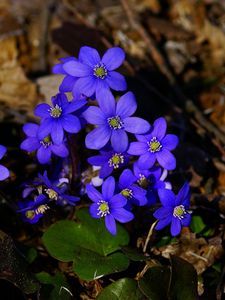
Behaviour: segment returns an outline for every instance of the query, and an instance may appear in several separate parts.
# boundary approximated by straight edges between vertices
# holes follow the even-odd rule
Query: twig
[[[151,226],[148,233],[145,243],[143,248],[143,252],[145,253],[150,239],[152,235],[154,228],[156,225],[158,221],[155,221]]]

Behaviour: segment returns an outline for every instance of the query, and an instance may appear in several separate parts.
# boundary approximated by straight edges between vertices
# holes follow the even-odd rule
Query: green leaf
[[[171,257],[171,278],[170,291],[170,295],[172,299],[181,300],[193,300],[198,299],[197,286],[197,275],[196,271],[192,265],[185,260],[182,259],[178,257],[172,256]]]
[[[114,253],[110,255],[106,256],[99,255],[99,254],[83,248],[78,248],[80,249],[76,249],[76,252],[73,265],[73,269],[76,274],[82,279],[87,281],[97,279],[109,274],[119,272],[124,270],[128,268],[129,264],[129,260],[124,254],[120,253]]]
[[[167,300],[168,298],[168,293],[170,278],[170,270],[168,267],[164,266],[156,266],[149,268],[142,278],[140,279],[139,283],[139,287],[142,292],[148,299],[153,300]]]
[[[47,288],[41,289],[41,294],[42,298],[44,296],[46,300],[47,299],[52,300],[70,300],[72,295],[69,289],[69,286],[65,277],[63,274],[58,272],[56,275],[52,276],[49,274],[45,272],[41,272],[37,274],[36,273],[36,278],[42,283],[46,285],[52,285],[53,287],[49,289]]]
[[[190,224],[190,226],[192,231],[198,234],[199,233],[203,231],[206,227],[206,224],[205,224],[200,216],[192,216],[191,226]]]
[[[135,248],[127,247],[122,247],[122,251],[130,260],[135,261],[145,261],[149,259],[150,258],[146,256],[142,253],[138,252]]]
[[[117,235],[113,236],[105,229],[104,220],[94,219],[90,216],[87,209],[82,209],[77,212],[77,216],[80,222],[67,221],[69,220],[60,221],[54,224],[44,233],[43,238],[43,242],[49,253],[54,257],[60,260],[66,262],[74,260],[74,254],[77,247],[81,247],[92,251],[104,256],[119,250],[121,245],[127,245],[129,241],[129,237],[127,231],[119,224],[117,224]]]
[[[111,284],[104,289],[97,298],[97,300],[104,300],[108,299],[113,300],[144,300],[143,296],[138,288],[137,283],[136,281],[130,278],[123,278]]]

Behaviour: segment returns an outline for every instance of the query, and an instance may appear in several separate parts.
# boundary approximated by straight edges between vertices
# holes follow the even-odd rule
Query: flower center
[[[107,119],[109,125],[111,129],[118,130],[116,129],[121,129],[123,127],[123,123],[120,118],[119,116],[114,116],[116,117],[111,117]]]
[[[123,189],[121,192],[122,195],[126,198],[132,198],[133,196],[133,191],[131,189],[125,188],[127,189]]]
[[[28,212],[27,210],[25,214],[26,218],[31,219],[33,219],[35,216],[35,211],[33,210],[28,210]]]
[[[40,144],[44,146],[44,148],[48,148],[52,143],[51,137],[49,136],[45,137],[41,142],[40,140]]]
[[[44,205],[40,205],[35,211],[35,214],[41,214],[45,213],[45,211],[49,209],[48,205],[46,204],[42,204]]]
[[[108,203],[106,201],[102,200],[100,200],[97,204],[99,205],[98,209],[98,213],[97,214],[101,216],[99,217],[104,217],[110,213]]]
[[[47,194],[49,198],[49,199],[53,200],[57,200],[58,196],[58,193],[52,189],[45,189],[45,191]]]
[[[139,185],[140,186],[145,189],[146,188],[148,187],[149,183],[148,179],[142,174],[139,174],[139,180],[137,181]]]
[[[186,213],[185,209],[183,205],[180,205],[175,207],[173,212],[173,216],[176,217],[181,220],[182,218],[183,220],[184,216]]]
[[[58,118],[61,116],[62,112],[62,109],[57,103],[54,107],[50,108],[49,113],[50,111],[50,115],[54,118]]]
[[[108,72],[104,64],[100,63],[101,64],[97,64],[94,68],[93,70],[94,72],[94,76],[96,76],[98,78],[103,79],[107,76]]]
[[[161,144],[156,137],[153,137],[149,143],[148,141],[149,151],[153,153],[158,152],[161,150],[162,146]]]
[[[120,164],[124,163],[124,157],[125,156],[121,155],[121,153],[115,153],[109,160],[108,162],[110,167],[113,167],[115,169],[119,168]]]

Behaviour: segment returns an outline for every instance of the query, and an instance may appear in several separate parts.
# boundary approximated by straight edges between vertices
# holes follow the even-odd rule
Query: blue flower
[[[45,213],[49,208],[48,203],[48,199],[43,195],[41,194],[37,196],[34,201],[30,200],[22,201],[19,202],[18,205],[20,209],[17,212],[22,214],[22,217],[25,222],[28,222],[32,224],[37,223],[41,217],[43,217]]]
[[[0,181],[4,180],[9,177],[10,174],[8,169],[2,165],[0,165]],[[5,147],[2,145],[0,145],[0,159],[2,159],[2,158],[5,154],[7,150],[6,147]]]
[[[96,166],[100,166],[101,168],[99,174],[99,178],[104,178],[110,175],[113,171],[118,169],[122,167],[126,164],[127,164],[129,159],[129,155],[126,152],[118,153],[111,149],[112,150],[104,151],[100,151],[100,155],[93,156],[89,158],[88,157],[88,161],[91,165]]]
[[[102,186],[102,193],[96,190],[92,185],[88,184],[86,188],[88,196],[94,203],[90,207],[90,213],[93,218],[105,218],[105,225],[107,229],[112,235],[116,235],[116,220],[122,223],[126,223],[130,221],[134,218],[133,214],[125,209],[124,208],[127,202],[126,198],[120,196],[120,194],[114,195],[115,187],[115,182],[114,178],[110,175],[104,182]]]
[[[172,236],[176,236],[180,233],[182,226],[189,226],[191,219],[191,217],[188,211],[190,204],[190,198],[189,187],[188,183],[185,183],[176,196],[171,190],[161,189],[158,191],[160,200],[163,206],[164,207],[158,208],[154,214],[153,214],[155,218],[159,220],[155,228],[158,230],[160,230],[171,223],[170,231]]]
[[[163,173],[161,167],[153,167],[150,169],[140,169],[137,162],[135,162],[133,166],[134,175],[136,176],[137,182],[139,186],[147,190],[147,195],[148,205],[152,205],[156,203],[159,189],[172,189],[171,183],[164,181],[167,176],[168,172],[165,168],[163,171]]]
[[[96,49],[86,46],[85,46],[80,49],[79,56],[79,61],[74,60],[70,60],[64,63],[62,67],[65,72],[69,75],[74,77],[79,78],[74,84],[73,91],[79,91],[79,93],[83,94],[89,97],[96,93],[96,98],[106,89],[112,89],[117,91],[121,91],[126,90],[126,82],[124,76],[115,71],[123,62],[125,57],[125,53],[121,48],[117,47],[111,48],[107,50],[101,59]]]
[[[39,178],[40,178],[44,186],[43,189],[43,193],[50,199],[48,200],[53,200],[55,201],[57,205],[64,205],[68,204],[71,205],[75,205],[75,202],[79,201],[81,199],[78,197],[66,194],[65,191],[67,190],[67,186],[63,184],[62,185],[59,183],[56,184],[51,182],[48,177],[47,174],[46,170],[43,175],[39,174]]]
[[[136,110],[137,106],[135,98],[133,93],[129,92],[120,97],[119,101],[116,103],[114,98],[110,92],[106,92],[98,98],[99,105],[100,107],[91,106],[82,114],[90,124],[98,125],[98,127],[88,134],[85,141],[87,148],[92,149],[100,149],[105,146],[110,139],[111,139],[112,148],[117,152],[121,153],[127,150],[128,144],[128,137],[126,131],[131,133],[138,134],[146,133],[150,128],[149,122],[137,117],[130,117]]]
[[[138,162],[140,168],[147,169],[152,167],[156,161],[164,168],[168,170],[172,170],[176,168],[176,160],[174,156],[170,151],[176,148],[178,141],[178,137],[172,134],[166,134],[166,126],[167,128],[166,122],[164,118],[158,118],[154,123],[153,129],[149,134],[143,135],[136,135],[138,142],[132,142],[127,152],[133,155],[140,155]]]
[[[72,114],[81,108],[87,103],[85,99],[74,101],[69,102],[64,94],[60,93],[53,97],[52,98],[52,102],[53,106],[52,107],[48,104],[45,103],[37,105],[35,109],[35,115],[41,117],[41,123],[38,132],[38,139],[43,140],[46,136],[51,135],[52,143],[58,144],[62,144],[64,137],[64,131],[71,133],[77,133],[81,128],[81,124],[79,118]]]
[[[134,184],[137,181],[136,176],[134,176],[131,170],[127,169],[125,169],[122,173],[119,178],[118,186],[120,191],[121,196],[125,198],[130,202],[133,204],[140,206],[147,204],[146,192],[147,191],[142,188]]]
[[[53,143],[50,135],[49,135],[42,139],[41,140],[38,136],[39,125],[32,123],[28,123],[23,126],[23,130],[27,136],[27,137],[21,144],[20,148],[29,152],[36,151],[37,149],[37,158],[40,163],[43,164],[49,163],[51,158],[52,153],[60,157],[67,157],[69,154],[68,150],[64,143],[59,144],[57,145]]]

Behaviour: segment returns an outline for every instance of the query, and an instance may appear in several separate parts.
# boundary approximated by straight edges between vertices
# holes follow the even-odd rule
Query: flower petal
[[[99,127],[93,130],[86,136],[85,143],[87,148],[92,149],[96,149],[98,150],[105,146],[109,140],[110,139],[111,131],[108,126],[99,126]]]
[[[83,112],[83,116],[86,120],[88,123],[96,125],[101,125],[106,123],[106,117],[103,112],[99,107],[93,106],[91,106],[87,108],[85,112]]]
[[[38,129],[38,137],[41,141],[42,140],[49,135],[52,130],[52,124],[53,126],[52,118],[46,118],[48,119],[44,119],[41,123]]]
[[[156,160],[156,159],[155,155],[151,154],[153,153],[147,152],[145,153],[139,157],[138,161],[138,165],[140,169],[147,169],[151,168],[154,164]]]
[[[104,164],[104,166],[103,164],[100,170],[99,175],[100,178],[104,178],[110,175],[113,171],[113,167],[110,167],[108,163],[108,162]]]
[[[111,139],[112,146],[115,151],[121,153],[121,152],[125,152],[128,147],[128,137],[126,133],[123,129],[119,129],[117,130],[112,130],[112,134]]]
[[[181,222],[178,218],[174,217],[172,218],[171,229],[170,227],[171,234],[172,236],[176,236],[180,233],[181,229]]]
[[[96,98],[100,107],[100,108],[105,115],[109,117],[114,116],[115,114],[115,109],[116,103],[115,99],[112,94],[110,90],[106,87],[101,87],[100,84],[102,85],[102,81],[98,80],[98,82],[96,92]]]
[[[141,118],[137,117],[129,117],[124,119],[123,118],[124,128],[125,130],[131,133],[136,134],[142,134],[147,132],[150,128],[150,124],[145,120]]]
[[[181,222],[182,226],[189,226],[191,221],[191,215],[188,213],[185,214],[183,219],[181,219]]]
[[[109,201],[112,197],[114,195],[115,187],[115,181],[114,177],[111,176],[109,177],[103,182],[102,189],[102,193],[104,200],[105,200]]]
[[[7,150],[7,148],[5,146],[1,145],[0,146],[0,159],[2,159],[2,158],[5,154]]]
[[[168,170],[174,170],[176,167],[176,160],[173,154],[166,149],[163,148],[161,151],[157,152],[156,153],[156,157],[159,164],[164,168]]]
[[[105,53],[102,59],[103,64],[104,64],[109,71],[113,70],[119,67],[123,62],[125,58],[125,53],[122,48],[117,47],[113,47],[113,48],[108,49]]]
[[[64,134],[63,128],[61,122],[58,120],[54,120],[54,122],[52,124],[51,136],[53,143],[57,144],[61,144],[63,142]]]
[[[107,162],[108,160],[106,156],[102,155],[96,155],[98,156],[93,156],[89,158],[88,159],[89,164],[96,166],[101,166]]]
[[[87,102],[87,100],[85,99],[80,99],[78,100],[73,100],[67,104],[68,105],[64,108],[63,113],[66,114],[72,113],[78,110],[84,106]]]
[[[71,114],[65,114],[61,120],[61,124],[63,128],[66,132],[72,133],[76,133],[80,131],[81,127],[80,120],[75,116]]]
[[[72,76],[68,75],[66,76],[65,76],[59,87],[59,91],[63,93],[67,92],[71,92],[73,89],[75,82],[76,84],[77,78],[76,78]]]
[[[170,216],[172,220],[172,215],[173,211],[171,207],[161,207],[155,211],[153,215],[156,219],[162,220],[168,217],[169,216]]]
[[[99,63],[101,58],[100,57],[98,51],[94,48],[86,46],[84,46],[80,48],[79,56],[79,60],[83,63],[84,63],[90,66],[91,67],[93,67]]]
[[[142,188],[138,186],[133,186],[132,188],[133,194],[133,198],[139,201],[137,202],[139,203],[134,203],[137,205],[141,206],[146,205],[148,201],[147,200],[146,193],[148,192]],[[134,202],[136,202],[135,200]]]
[[[67,148],[64,144],[59,144],[61,145],[52,145],[51,148],[52,152],[56,155],[60,157],[67,157],[69,154],[69,152]]]
[[[69,75],[77,77],[83,77],[87,76],[92,75],[92,70],[89,66],[78,61],[70,61],[63,64],[63,68]]]
[[[120,97],[119,101],[117,103],[116,111],[116,115],[118,115],[123,119],[130,116],[136,111],[137,107],[137,105],[134,94],[131,92],[127,92],[127,93]]]
[[[105,225],[107,229],[112,235],[116,235],[117,230],[116,227],[116,223],[114,217],[110,214],[106,216],[105,219]]]
[[[118,91],[123,91],[127,89],[127,84],[124,76],[119,73],[115,71],[110,71],[105,79],[107,83],[110,87],[112,89]]]
[[[167,216],[167,217],[163,219],[158,222],[155,228],[156,230],[160,230],[162,229],[171,223],[171,216]]]
[[[21,149],[26,151],[31,152],[36,150],[41,147],[40,141],[38,139],[34,137],[31,137],[26,139],[21,143],[20,147]]]
[[[39,127],[40,126],[34,123],[27,123],[23,126],[23,130],[26,135],[30,137],[36,137],[37,135],[38,129]]]
[[[173,134],[167,134],[161,141],[161,143],[164,149],[165,148],[169,150],[172,150],[176,148],[179,142],[179,140],[177,136]]]
[[[185,182],[185,183],[182,187],[178,193],[176,197],[176,205],[180,205],[182,204],[184,205],[183,201],[187,202],[187,199],[189,203],[190,193],[190,187],[188,183],[189,182]]]
[[[111,198],[109,202],[110,206],[110,208],[120,208],[126,205],[127,201],[127,199],[123,196],[121,194],[117,194],[115,195]]]
[[[93,76],[86,76],[88,77],[79,78],[76,82],[73,89],[72,93],[76,95],[76,93],[84,94],[85,96],[90,97],[94,94],[96,89],[97,81]]]
[[[89,210],[90,214],[93,218],[100,218],[99,211],[98,212],[99,205],[95,203],[94,203],[90,206]]]
[[[37,153],[37,157],[38,161],[42,164],[46,164],[49,163],[49,162],[51,158],[51,153],[50,148],[45,148],[42,146],[38,149]]]
[[[132,171],[129,169],[125,169],[122,173],[119,178],[119,185],[120,189],[122,189],[129,188],[131,184],[132,184],[137,180],[136,176],[134,176]]]
[[[129,147],[127,151],[127,153],[131,154],[132,155],[141,155],[147,152],[148,150],[148,146],[146,141],[146,143],[138,142],[132,142]]]
[[[87,184],[86,187],[86,189],[88,196],[92,201],[97,202],[103,200],[103,197],[101,193],[94,188],[91,184]]]
[[[39,117],[44,118],[46,118],[50,116],[49,109],[50,111],[51,106],[49,104],[43,103],[38,105],[37,105],[34,111],[34,114]]]
[[[134,217],[133,213],[132,213],[128,211],[123,208],[112,208],[111,211],[111,213],[116,220],[122,223],[126,223],[132,220]]]
[[[165,118],[161,117],[162,118],[158,118],[154,123],[153,127],[153,131],[151,133],[152,137],[156,137],[160,140],[164,137],[166,132],[167,126]]]
[[[10,174],[8,169],[2,165],[0,165],[0,181],[4,180],[9,177]]]
[[[165,189],[160,189],[159,188],[158,193],[160,199],[160,203],[161,202],[163,206],[168,207],[173,207],[174,209],[175,205],[175,195],[171,190]]]

